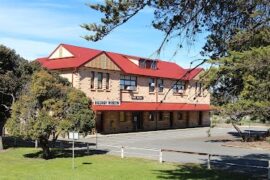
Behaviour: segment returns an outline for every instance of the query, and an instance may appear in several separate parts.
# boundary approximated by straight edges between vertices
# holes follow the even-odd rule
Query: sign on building
[[[94,101],[94,104],[97,105],[116,105],[116,106],[120,105],[120,101]]]

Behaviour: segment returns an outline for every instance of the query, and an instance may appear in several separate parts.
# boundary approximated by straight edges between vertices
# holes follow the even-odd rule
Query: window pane
[[[136,80],[136,77],[135,76],[131,76],[131,80]]]

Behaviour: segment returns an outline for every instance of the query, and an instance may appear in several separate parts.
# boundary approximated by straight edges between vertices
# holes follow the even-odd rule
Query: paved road
[[[246,149],[221,146],[226,140],[237,139],[236,132],[233,128],[216,128],[212,129],[211,137],[208,138],[207,131],[209,128],[205,127],[201,128],[196,128],[172,130],[167,130],[144,132],[107,135],[99,135],[97,139],[98,145],[98,149],[103,149],[107,150],[109,154],[115,154],[120,156],[120,147],[125,146],[125,156],[142,157],[158,160],[159,156],[159,149],[168,149],[188,151],[199,152],[222,155],[222,157],[218,157],[212,158],[212,164],[221,168],[228,167],[223,164],[228,163],[255,166],[252,168],[247,168],[248,172],[252,170],[258,172],[266,173],[266,169],[256,168],[256,166],[262,166],[267,167],[267,161],[270,160],[270,152],[266,150]],[[163,160],[168,162],[197,163],[205,164],[208,156],[191,155],[178,153],[164,152],[163,155]],[[96,142],[96,137],[89,137],[81,141],[92,143]],[[259,131],[263,131],[267,129],[263,127],[253,127],[252,130]],[[156,151],[139,149],[141,148],[157,150]],[[245,159],[260,159],[255,161],[247,160]],[[243,130],[247,130],[247,128],[240,128]],[[229,156],[240,156],[233,158]],[[230,167],[238,167],[236,166],[230,165]],[[244,166],[241,170],[245,171]],[[117,147],[110,147],[115,146]]]

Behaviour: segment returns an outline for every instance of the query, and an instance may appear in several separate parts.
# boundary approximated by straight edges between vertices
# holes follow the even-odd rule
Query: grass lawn
[[[73,179],[118,179],[116,180],[125,179],[134,179],[138,180],[145,179],[217,179],[228,179],[232,180],[248,179],[248,177],[241,174],[233,174],[229,172],[225,172],[213,170],[207,170],[201,166],[193,165],[183,165],[168,163],[159,164],[158,162],[154,161],[135,158],[128,158],[122,159],[118,157],[109,155],[93,155],[78,157],[75,160],[76,169],[72,171],[72,158],[68,157],[61,157],[49,160],[45,160],[38,158],[32,158],[26,157],[23,155],[32,153],[34,154],[38,152],[38,150],[31,148],[10,148],[0,153],[0,180],[11,179],[27,180],[46,179],[64,180]]]

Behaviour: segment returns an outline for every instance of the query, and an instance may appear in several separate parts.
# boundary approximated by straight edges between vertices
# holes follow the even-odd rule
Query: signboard
[[[132,100],[144,100],[144,97],[142,96],[132,96]]]
[[[78,140],[79,138],[79,133],[77,132],[69,132],[68,138],[71,139]]]
[[[120,101],[94,101],[94,104],[97,105],[113,105],[117,106],[120,105]]]

